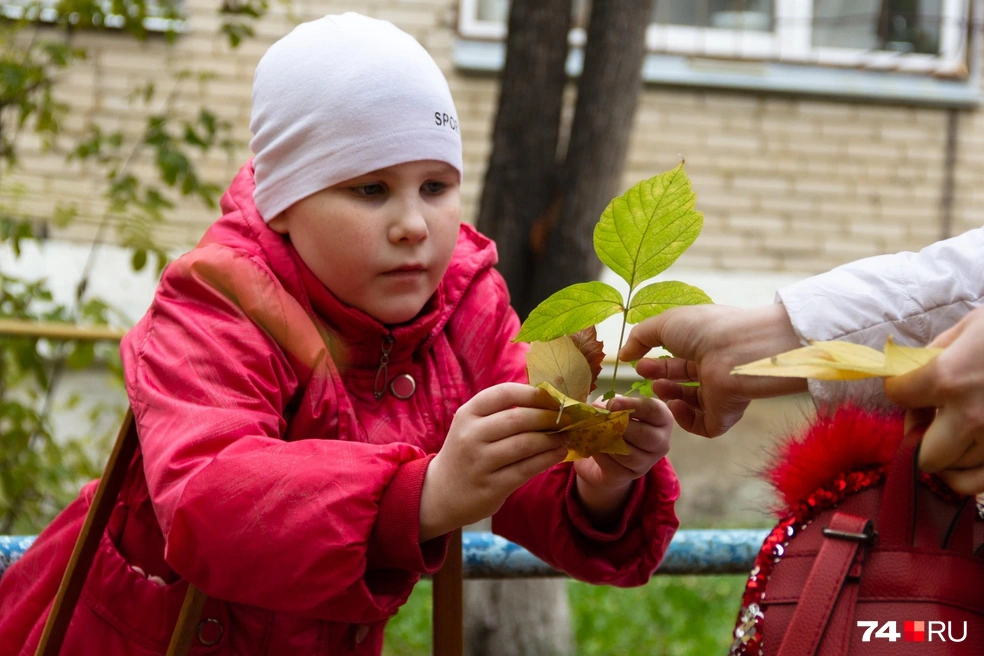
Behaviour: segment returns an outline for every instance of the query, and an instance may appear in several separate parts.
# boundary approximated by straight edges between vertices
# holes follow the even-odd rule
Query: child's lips
[[[412,264],[410,265],[406,265],[389,270],[384,272],[385,275],[413,274],[426,272],[426,267],[421,264]]]
[[[422,279],[426,276],[427,269],[422,265],[413,264],[415,265],[407,265],[386,271],[382,274],[386,279],[408,283]]]

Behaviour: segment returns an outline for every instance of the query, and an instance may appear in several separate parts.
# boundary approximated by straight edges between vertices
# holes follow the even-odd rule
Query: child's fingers
[[[661,458],[669,452],[669,442],[670,428],[655,428],[650,425],[639,422],[631,421],[623,437],[624,441],[632,448],[639,451],[641,455],[651,460]],[[672,414],[669,419],[672,421]]]
[[[563,461],[567,454],[567,448],[560,446],[536,454],[513,463],[498,470],[494,475],[507,489],[517,489],[535,476]]]
[[[496,442],[520,434],[534,432],[549,432],[559,430],[570,423],[570,419],[561,415],[558,422],[558,412],[554,409],[547,410],[527,407],[512,407],[501,411],[493,415],[481,419],[481,439],[487,443]]]
[[[558,405],[546,391],[529,385],[517,383],[504,383],[485,389],[477,394],[465,404],[470,412],[476,416],[487,417],[515,406],[528,408],[557,409]]]
[[[605,476],[612,480],[621,480],[637,478],[651,468],[652,459],[637,452],[632,455],[607,454],[599,453],[592,457]]]
[[[615,397],[610,403],[609,407],[610,411],[632,410],[631,420],[642,422],[655,427],[670,427],[673,422],[673,417],[666,405],[661,400],[641,397]]]
[[[486,465],[490,471],[496,471],[544,452],[553,450],[562,445],[564,439],[557,435],[546,434],[541,432],[528,432],[511,436],[488,445],[483,451],[483,457],[487,458]]]

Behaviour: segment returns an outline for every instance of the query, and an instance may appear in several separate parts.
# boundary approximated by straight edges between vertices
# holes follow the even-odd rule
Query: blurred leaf
[[[75,343],[67,359],[68,366],[76,370],[88,368],[94,360],[94,344],[91,342],[81,341]]]
[[[138,249],[133,252],[131,260],[131,265],[134,271],[141,271],[145,266],[147,262],[147,251],[143,249]]]
[[[63,228],[73,222],[78,215],[78,207],[75,203],[67,204],[58,203],[55,209],[53,217],[53,222],[56,227]]]

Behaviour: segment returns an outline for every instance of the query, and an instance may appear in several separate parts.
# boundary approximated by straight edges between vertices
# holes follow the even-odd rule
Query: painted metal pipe
[[[750,570],[761,545],[767,534],[767,530],[732,529],[728,530],[681,530],[677,532],[657,573],[666,575],[746,573]],[[465,579],[493,579],[555,577],[565,576],[523,548],[489,532],[464,532],[463,537],[463,570]],[[0,536],[0,574],[26,550],[34,540],[34,536]]]

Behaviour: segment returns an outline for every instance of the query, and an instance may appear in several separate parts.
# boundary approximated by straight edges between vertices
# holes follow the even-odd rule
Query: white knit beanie
[[[448,85],[437,64],[415,39],[390,23],[347,12],[303,23],[272,45],[259,62],[254,75],[250,147],[254,154],[255,184],[254,201],[262,217],[268,222],[294,203],[327,187],[381,168],[418,160],[442,160],[462,172],[462,146],[457,116]]]

